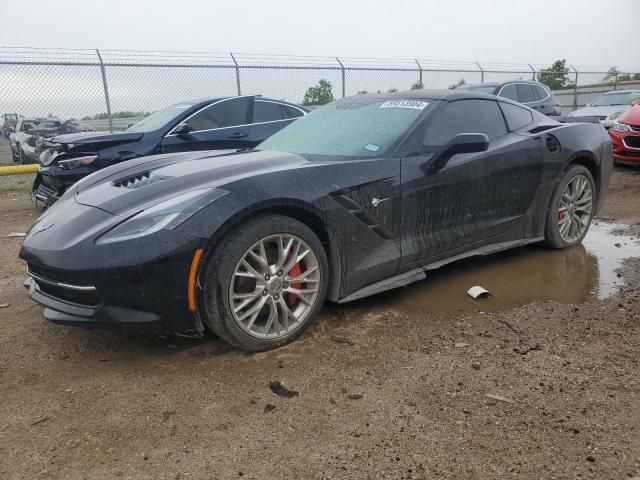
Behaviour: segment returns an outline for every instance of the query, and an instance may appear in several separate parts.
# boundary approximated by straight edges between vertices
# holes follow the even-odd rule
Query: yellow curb
[[[0,176],[14,175],[23,174],[33,173],[37,173],[39,169],[39,164],[31,164],[28,165],[4,166],[0,167]]]

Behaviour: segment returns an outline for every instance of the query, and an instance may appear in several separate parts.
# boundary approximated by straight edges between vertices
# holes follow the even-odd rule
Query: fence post
[[[477,62],[476,63],[481,72],[481,83],[484,83],[484,70],[481,65]]]
[[[423,71],[421,65],[417,59],[414,59],[419,69],[419,84],[420,84],[422,88],[424,88],[423,79]]]
[[[340,66],[341,70],[342,78],[342,98],[346,98],[346,87],[345,82],[346,78],[344,65],[342,63],[339,59],[340,58],[336,57],[336,60]]]
[[[574,85],[574,91],[573,106],[574,110],[577,109],[577,94],[578,94],[577,90],[578,86],[578,71],[571,64],[570,67],[574,70],[575,74]]]
[[[531,70],[532,72],[532,81],[535,81],[536,79],[536,73],[534,68],[529,64],[527,64]]]
[[[238,96],[242,95],[241,94],[240,73],[240,68],[238,62],[237,62],[235,57],[231,51],[230,54],[235,66],[236,75],[237,93]]]
[[[109,93],[106,75],[105,67],[100,53],[98,49],[96,49],[97,56],[100,64],[104,92],[108,119],[110,133],[113,133],[113,122],[110,101]]]

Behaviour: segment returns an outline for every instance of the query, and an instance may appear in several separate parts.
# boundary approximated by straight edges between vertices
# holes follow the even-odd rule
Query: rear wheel
[[[591,172],[585,167],[581,165],[572,165],[565,173],[556,188],[551,201],[551,206],[547,215],[545,231],[545,245],[554,248],[566,248],[580,243],[588,232],[593,216],[596,198],[595,184]]]
[[[19,144],[16,144],[13,150],[12,151],[12,155],[14,163],[20,163],[20,154],[21,148]]]
[[[22,165],[24,165],[30,163],[28,158],[25,154],[20,145],[18,145],[18,162]]]
[[[290,342],[299,336],[311,323],[323,304],[326,292],[328,273],[328,265],[323,246],[313,231],[301,223],[289,217],[277,215],[252,218],[225,236],[204,269],[203,286],[204,320],[211,330],[226,341],[242,349],[253,351],[272,349]]]

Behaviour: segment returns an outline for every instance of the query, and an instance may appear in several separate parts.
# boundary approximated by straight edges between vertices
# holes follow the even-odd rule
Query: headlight
[[[61,160],[57,162],[62,168],[67,169],[73,169],[83,167],[89,165],[97,159],[98,155],[89,155],[87,156],[77,157],[69,159]]]
[[[111,229],[96,240],[96,244],[105,244],[123,241],[150,235],[163,229],[172,230],[202,209],[230,192],[223,190],[209,188],[190,191],[164,201],[138,213]]]
[[[621,116],[621,115],[626,112],[623,111],[618,111],[609,115],[608,119],[610,120],[614,120]]]
[[[631,131],[631,129],[629,125],[622,123],[621,123],[616,120],[611,124],[610,129],[619,132],[626,132]]]

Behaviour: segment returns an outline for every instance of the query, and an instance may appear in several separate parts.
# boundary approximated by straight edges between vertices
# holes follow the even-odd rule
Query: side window
[[[244,97],[242,98],[237,98],[216,103],[198,113],[185,122],[190,126],[193,131],[207,130],[247,124],[249,108],[253,97]]]
[[[500,102],[500,106],[506,119],[508,127],[510,131],[516,130],[525,127],[533,122],[533,116],[531,112],[524,108],[504,102]]]
[[[545,99],[549,97],[550,95],[548,91],[543,87],[539,86],[535,86],[535,88],[538,94],[539,100]]]
[[[450,102],[436,114],[427,126],[424,144],[429,147],[438,147],[444,145],[459,133],[484,133],[492,140],[507,134],[507,130],[503,115],[496,101],[488,100],[477,100],[462,100]]]
[[[525,84],[516,84],[518,97],[517,101],[521,103],[527,103],[534,102],[538,100],[537,96],[534,90],[533,85]]]
[[[284,118],[297,118],[303,116],[304,114],[302,111],[296,108],[286,105],[282,104],[281,107],[283,111],[284,115]]]
[[[280,103],[257,100],[254,103],[253,123],[268,122],[273,121],[280,120],[284,119]]]
[[[516,101],[518,101],[516,86],[515,84],[509,84],[505,86],[504,86],[500,92],[499,96],[510,99]]]

